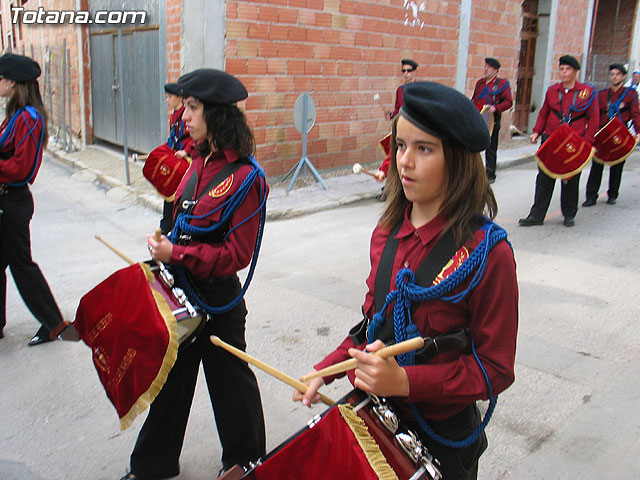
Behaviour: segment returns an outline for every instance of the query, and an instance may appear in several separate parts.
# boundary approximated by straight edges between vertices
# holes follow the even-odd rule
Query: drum
[[[175,193],[183,177],[190,167],[190,161],[188,157],[183,159],[175,156],[175,151],[171,149],[168,145],[164,144],[150,152],[143,167],[143,175],[156,189],[160,195],[168,201],[173,201]]]
[[[568,124],[562,124],[559,128],[555,130],[541,146],[536,153],[536,160],[540,168],[549,176],[556,179],[567,179],[579,173],[588,163],[593,157],[595,150],[590,143],[580,136]]]
[[[599,130],[595,136],[594,141],[595,152],[594,161],[606,165],[615,165],[626,160],[629,155],[634,151],[638,141],[630,132],[626,125],[616,116],[607,123],[603,128]]]
[[[490,111],[490,105],[484,105],[480,111],[481,116],[487,127],[490,135],[492,135],[493,131],[494,123],[495,119],[494,117],[494,113]]]
[[[162,389],[168,375],[176,360],[179,348],[186,348],[204,326],[207,317],[203,315],[189,303],[181,289],[173,285],[173,279],[167,269],[148,262],[131,265],[114,273],[83,296],[76,312],[74,326],[82,340],[91,348],[94,366],[107,396],[114,406],[120,419],[121,428],[126,429],[140,413],[144,411]]]
[[[317,415],[309,421],[306,427],[279,446],[245,474],[240,478],[259,480],[274,479],[301,479],[309,480],[332,479],[383,479],[416,480],[421,479],[438,480],[442,478],[438,468],[438,463],[423,445],[416,434],[404,427],[386,399],[368,395],[359,390],[354,390],[322,414]],[[231,470],[228,475],[221,477],[230,480],[235,476]]]
[[[390,154],[390,147],[391,133],[389,133],[379,141],[379,145],[382,149],[386,157]]]

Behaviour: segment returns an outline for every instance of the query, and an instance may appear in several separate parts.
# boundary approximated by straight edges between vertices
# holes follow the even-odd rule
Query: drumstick
[[[528,136],[526,133],[520,130],[514,125],[512,125],[514,124],[510,125],[509,130],[513,133],[526,137]]]
[[[308,390],[308,386],[300,381],[295,379],[242,351],[226,343],[213,334],[210,339],[213,344],[226,350],[241,359],[257,367],[301,392],[304,393]],[[333,400],[318,392],[323,403],[330,406],[336,403]]]
[[[101,242],[115,253],[125,261],[132,265],[135,263],[130,259],[118,250],[103,239],[98,235],[95,235],[95,238]]]
[[[360,173],[364,173],[373,177],[376,178],[376,174],[372,172],[365,169],[364,168],[361,164],[357,163],[355,163],[352,168],[353,172],[357,174]]]
[[[424,339],[421,337],[416,337],[384,348],[372,353],[375,355],[382,358],[386,358],[421,348],[424,346]],[[357,364],[357,359],[351,358],[302,377],[300,381],[306,381],[315,378],[338,374],[356,368]]]
[[[381,101],[381,98],[379,94],[377,92],[374,96],[374,100],[377,101],[385,116],[386,117],[389,112],[386,110]]]

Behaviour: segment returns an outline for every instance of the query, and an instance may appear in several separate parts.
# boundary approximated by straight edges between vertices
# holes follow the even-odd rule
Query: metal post
[[[62,93],[62,128],[63,136],[62,134],[64,148],[66,149],[66,143],[67,139],[66,130],[66,91],[65,87],[66,81],[66,39],[67,38],[63,39],[62,54],[62,83],[61,87]]]
[[[125,101],[123,88],[124,84],[123,73],[122,48],[122,28],[120,25],[118,28],[118,80],[121,105],[122,133],[122,137],[124,152],[124,157],[126,180],[126,185],[130,186],[130,176],[128,158],[127,132],[126,123]]]
[[[66,148],[66,152],[71,152],[75,151],[75,147],[73,141],[72,119],[71,102],[72,83],[71,80],[71,70],[70,51],[68,48],[66,52],[67,62],[67,68],[68,90],[67,96],[68,108],[68,115],[69,137],[69,141]]]

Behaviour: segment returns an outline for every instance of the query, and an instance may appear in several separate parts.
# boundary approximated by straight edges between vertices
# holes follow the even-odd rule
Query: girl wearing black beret
[[[365,317],[336,350],[315,366],[315,371],[352,357],[358,360],[357,368],[346,373],[354,386],[366,392],[391,398],[400,412],[403,422],[420,435],[422,442],[441,463],[441,472],[445,480],[477,478],[478,459],[488,445],[483,430],[493,411],[496,396],[513,382],[518,311],[518,292],[514,257],[504,230],[492,221],[497,211],[497,204],[485,174],[480,152],[491,143],[488,130],[475,106],[460,93],[448,87],[429,82],[417,82],[405,86],[403,107],[392,125],[391,152],[387,206],[372,236],[370,250],[371,266],[363,308]],[[438,348],[433,345],[420,351],[383,359],[371,353],[390,343],[397,343],[416,336],[435,338]],[[336,376],[312,379],[306,395],[294,392],[294,400],[301,400],[306,406],[318,400],[317,389]],[[477,400],[490,400],[484,422],[476,405]]]
[[[184,98],[185,109],[182,118],[195,145],[191,165],[175,194],[175,225],[171,233],[157,242],[151,234],[148,239],[152,259],[166,263],[191,301],[209,314],[210,318],[194,342],[181,350],[162,390],[153,402],[130,459],[131,471],[123,479],[166,479],[180,474],[179,460],[200,364],[204,371],[222,448],[222,470],[256,461],[265,454],[265,429],[260,394],[255,376],[247,364],[211,343],[209,338],[212,334],[241,350],[246,350],[245,319],[247,312],[243,297],[257,260],[265,217],[268,188],[263,171],[253,156],[255,145],[253,135],[237,102],[247,98],[247,90],[235,77],[218,70],[200,69],[180,77],[178,84]],[[237,272],[250,265],[244,288],[240,284]]]
[[[64,321],[45,278],[31,256],[29,226],[34,210],[33,198],[28,186],[34,182],[41,163],[43,151],[48,141],[47,124],[47,114],[43,106],[37,81],[40,71],[39,65],[30,58],[20,55],[6,54],[0,57],[0,96],[7,98],[6,116],[0,127],[0,303],[0,338],[3,338],[3,329],[6,324],[6,268],[10,267],[16,286],[26,305],[42,326],[29,342],[30,347],[55,339],[69,323]]]

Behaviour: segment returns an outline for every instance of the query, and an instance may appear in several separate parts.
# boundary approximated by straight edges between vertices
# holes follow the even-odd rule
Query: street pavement
[[[613,480],[640,479],[640,381],[640,338],[637,334],[640,260],[638,256],[640,217],[640,151],[627,160],[620,199],[616,206],[606,205],[602,198],[595,207],[579,209],[575,228],[562,227],[558,185],[543,227],[518,228],[517,219],[526,215],[533,198],[536,164],[520,159],[499,170],[494,189],[500,209],[497,221],[508,231],[517,261],[520,296],[520,313],[515,384],[501,395],[488,429],[489,447],[480,462],[480,480],[572,479],[594,477]],[[372,200],[381,186],[366,175],[340,175],[323,172],[329,191],[307,178],[286,195],[287,182],[274,182],[259,265],[247,296],[248,311],[247,340],[249,353],[295,377],[303,374],[345,335],[358,318],[368,267],[368,240],[383,205]],[[9,280],[6,337],[0,341],[0,480],[114,480],[123,475],[144,414],[127,430],[120,432],[117,417],[96,377],[89,349],[82,343],[55,342],[29,349],[25,344],[38,327]],[[98,169],[62,167],[48,156],[33,188],[36,210],[32,224],[33,253],[48,279],[65,318],[73,318],[80,296],[124,264],[92,238],[97,232],[134,259],[146,259],[145,235],[157,225],[160,216],[140,200],[140,193],[99,180]],[[220,467],[220,449],[202,374],[200,376],[181,459],[181,480],[212,480]],[[281,443],[325,407],[310,410],[290,402],[291,388],[256,370],[263,398],[269,450]],[[350,389],[344,379],[322,389],[335,400]],[[336,202],[361,194],[360,200],[336,209],[329,199],[332,191]],[[581,198],[589,169],[581,177]]]

